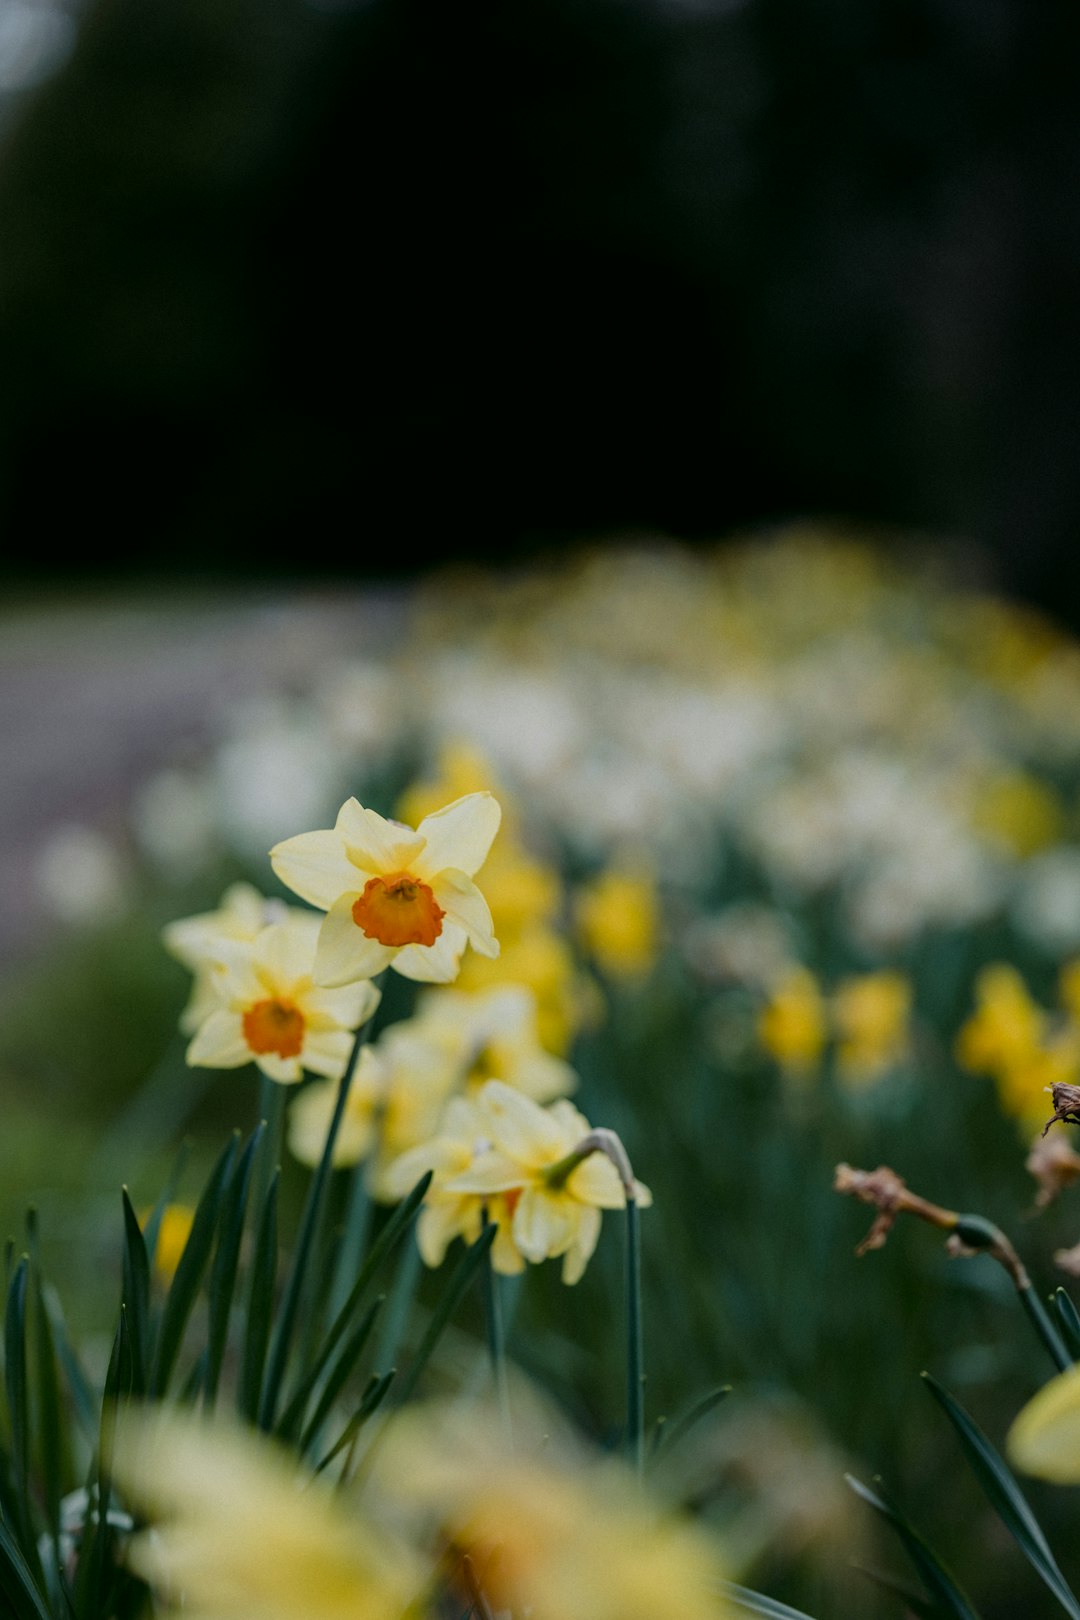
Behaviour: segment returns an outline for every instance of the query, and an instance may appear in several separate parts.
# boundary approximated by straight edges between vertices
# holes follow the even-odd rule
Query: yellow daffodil
[[[253,1061],[268,1078],[285,1084],[300,1081],[304,1069],[336,1080],[343,1074],[352,1048],[354,1029],[372,1015],[381,995],[368,980],[332,989],[317,986],[312,978],[320,920],[312,913],[295,912],[287,921],[266,926],[251,943],[222,941],[218,947],[219,971],[215,977],[216,1000],[188,1046],[187,1061],[196,1066],[231,1069]]]
[[[458,1080],[459,1068],[452,1055],[415,1034],[414,1021],[388,1029],[375,1044],[364,1048],[351,1078],[344,1112],[332,1156],[335,1168],[371,1160],[368,1181],[375,1198],[391,1201],[403,1195],[387,1182],[386,1170],[403,1152],[435,1136],[443,1110]],[[330,1081],[314,1082],[296,1098],[289,1115],[289,1146],[299,1161],[313,1167],[320,1161],[336,1102],[338,1086]]]
[[[1080,1366],[1073,1366],[1050,1381],[1021,1410],[1010,1429],[1007,1441],[1008,1454],[1013,1464],[1024,1472],[1060,1484],[1080,1484]]]
[[[820,1057],[827,1038],[826,1005],[816,978],[805,967],[793,966],[776,983],[758,1021],[758,1036],[766,1051],[786,1069],[795,1074],[805,1074],[813,1069]]]
[[[647,873],[613,869],[603,873],[579,892],[576,904],[578,928],[586,948],[601,967],[614,978],[638,979],[648,972],[656,957],[659,931],[659,909],[654,881]]]
[[[457,1067],[459,1087],[473,1094],[489,1079],[496,1078],[541,1103],[575,1090],[578,1078],[569,1064],[544,1049],[539,1042],[537,999],[531,990],[521,985],[511,985],[471,993],[457,989],[427,991],[421,998],[411,1028],[416,1037],[437,1046]]]
[[[977,830],[1015,855],[1024,859],[1058,842],[1065,831],[1065,817],[1060,798],[1050,785],[1024,771],[1002,773],[981,785],[972,809],[972,821]]]
[[[912,996],[910,981],[901,973],[890,969],[845,979],[837,986],[832,999],[832,1014],[837,1036],[837,1061],[839,1076],[851,1085],[873,1081],[902,1061],[909,1051],[909,1024]]]
[[[387,1167],[383,1182],[388,1198],[403,1198],[429,1169],[434,1175],[417,1222],[417,1242],[423,1262],[434,1269],[441,1265],[449,1244],[459,1235],[469,1245],[480,1237],[485,1216],[498,1227],[490,1255],[495,1270],[508,1275],[520,1273],[526,1265],[513,1240],[511,1228],[516,1192],[481,1196],[450,1189],[449,1183],[467,1170],[487,1144],[486,1125],[474,1100],[457,1096],[448,1103],[437,1133],[432,1139],[407,1151]]]
[[[498,1412],[474,1401],[401,1413],[388,1431],[377,1470],[380,1487],[415,1513],[417,1538],[425,1531],[432,1544],[452,1549],[445,1559],[453,1580],[455,1559],[466,1555],[491,1612],[538,1620],[723,1620],[732,1613],[719,1593],[724,1572],[717,1548],[700,1529],[647,1495],[623,1463],[593,1454],[563,1435],[558,1419],[514,1391],[515,1447],[508,1447]]]
[[[166,1286],[171,1283],[191,1232],[195,1211],[191,1206],[170,1202],[163,1210],[159,1225],[153,1259],[155,1273]],[[140,1213],[140,1225],[146,1228],[152,1211],[146,1210]]]
[[[1021,1062],[1026,1062],[1037,1049],[1045,1024],[1045,1015],[1031,997],[1020,973],[1010,965],[998,963],[983,969],[978,976],[975,987],[976,1009],[961,1028],[956,1043],[956,1057],[962,1067],[972,1072],[996,1075]]]
[[[487,902],[472,880],[486,859],[500,822],[500,805],[488,792],[466,795],[423,819],[417,831],[386,819],[350,798],[339,812],[334,828],[301,834],[275,846],[270,855],[274,870],[284,883],[327,914],[320,929],[315,973],[318,983],[334,987],[374,976],[388,966],[414,980],[442,983],[454,980],[467,942],[484,957],[496,958],[499,951]]]
[[[429,1568],[381,1522],[377,1528],[346,1508],[338,1495],[298,1476],[287,1454],[267,1440],[188,1416],[149,1413],[124,1419],[118,1431],[116,1473],[131,1501],[151,1518],[151,1528],[134,1540],[127,1555],[133,1567],[154,1587],[164,1611],[194,1620],[402,1620],[429,1579]]]
[[[546,1109],[495,1079],[485,1084],[475,1101],[486,1145],[477,1153],[471,1165],[446,1183],[445,1193],[471,1195],[481,1200],[502,1196],[511,1208],[511,1239],[522,1257],[533,1264],[550,1257],[564,1256],[562,1280],[571,1285],[580,1279],[599,1238],[602,1209],[625,1208],[625,1195],[616,1167],[599,1152],[580,1158],[577,1151],[593,1127],[565,1098]],[[648,1189],[638,1183],[638,1203],[644,1207],[652,1202]]]
[[[561,1056],[566,1054],[588,1011],[588,998],[567,942],[550,928],[528,928],[507,943],[498,962],[473,954],[466,956],[456,987],[462,990],[481,990],[507,984],[524,985],[532,991],[536,1000],[539,1038],[547,1050]]]
[[[265,899],[251,884],[241,882],[229,886],[216,910],[171,922],[163,931],[163,940],[170,953],[195,975],[189,1002],[181,1015],[180,1029],[190,1035],[202,1024],[218,1000],[215,982],[218,948],[222,940],[249,942],[270,922],[284,920],[290,910],[281,901]]]

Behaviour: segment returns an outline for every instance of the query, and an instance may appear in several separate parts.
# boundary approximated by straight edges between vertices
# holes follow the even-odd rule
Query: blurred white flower
[[[46,908],[59,918],[70,923],[92,922],[119,913],[126,901],[127,873],[126,863],[117,848],[102,833],[88,826],[72,823],[55,831],[38,853],[35,869],[36,888]]]

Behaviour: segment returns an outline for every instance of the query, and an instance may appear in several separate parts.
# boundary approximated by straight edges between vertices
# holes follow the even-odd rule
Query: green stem
[[[281,1164],[287,1087],[260,1074],[259,1107],[259,1120],[266,1123],[267,1129],[258,1157],[251,1205],[256,1222],[260,1219],[273,1172]]]
[[[368,1245],[374,1209],[366,1174],[366,1165],[362,1163],[354,1166],[343,1222],[342,1238],[336,1262],[334,1280],[330,1297],[328,1312],[331,1321],[336,1318],[350,1293]]]
[[[636,1199],[632,1196],[626,1197],[626,1298],[627,1320],[627,1447],[629,1456],[639,1476],[643,1474],[645,1455],[644,1383],[642,1322],[639,1211]]]
[[[483,1269],[484,1283],[484,1304],[488,1351],[494,1385],[507,1440],[512,1442],[512,1421],[505,1349],[505,1332],[498,1275],[495,1271],[489,1249]],[[494,1225],[488,1219],[485,1209],[484,1232]]]

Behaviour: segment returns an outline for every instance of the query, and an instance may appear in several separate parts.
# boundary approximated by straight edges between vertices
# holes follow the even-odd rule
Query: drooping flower
[[[466,1558],[491,1612],[538,1620],[724,1620],[734,1614],[720,1594],[723,1569],[719,1549],[702,1530],[643,1491],[625,1465],[587,1450],[519,1387],[514,1391],[515,1447],[508,1447],[498,1413],[483,1403],[467,1402],[403,1411],[388,1431],[376,1472],[382,1490],[413,1510],[417,1539],[425,1532],[431,1543],[450,1549],[443,1559],[452,1580]],[[467,1582],[461,1581],[463,1601],[451,1613],[464,1609],[472,1596]]]
[[[115,1471],[130,1499],[152,1518],[152,1527],[133,1541],[128,1554],[132,1566],[153,1586],[166,1612],[198,1620],[402,1620],[430,1578],[430,1568],[385,1524],[371,1525],[317,1481],[300,1479],[284,1451],[265,1439],[188,1416],[150,1412],[123,1420],[118,1431]]]
[[[180,1029],[187,1034],[193,1034],[217,1005],[218,997],[215,979],[221,970],[218,959],[220,942],[250,942],[271,922],[285,920],[289,914],[300,915],[299,909],[286,907],[281,901],[265,898],[250,884],[238,881],[226,890],[217,909],[172,922],[163,931],[162,938],[167,950],[195,975],[191,994],[180,1020]]]
[[[562,1280],[569,1285],[579,1281],[600,1237],[601,1210],[625,1207],[626,1197],[616,1166],[599,1151],[578,1152],[593,1130],[586,1118],[564,1098],[544,1108],[495,1079],[481,1089],[476,1104],[483,1139],[491,1145],[481,1147],[470,1166],[446,1182],[445,1194],[471,1195],[482,1200],[502,1196],[511,1206],[511,1237],[522,1258],[535,1264],[549,1257],[564,1257]],[[651,1203],[651,1193],[639,1182],[636,1201],[643,1207]]]
[[[488,904],[472,879],[484,862],[499,826],[501,808],[488,792],[464,796],[424,819],[416,831],[386,819],[350,798],[339,812],[334,828],[297,835],[273,847],[270,861],[281,880],[326,914],[319,933],[315,978],[322,985],[339,986],[374,976],[389,965],[410,979],[438,983],[453,981],[467,942],[484,957],[499,956]]]
[[[215,1000],[188,1047],[187,1062],[198,1067],[233,1068],[253,1061],[270,1079],[283,1083],[299,1082],[305,1069],[333,1080],[342,1077],[353,1046],[353,1031],[374,1012],[381,992],[367,980],[332,989],[315,985],[313,972],[320,920],[313,914],[296,911],[285,922],[265,926],[251,943],[221,941],[217,951],[219,966],[214,978]]]

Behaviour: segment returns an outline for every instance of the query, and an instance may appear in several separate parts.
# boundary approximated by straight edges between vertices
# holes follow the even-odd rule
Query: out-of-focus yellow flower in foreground
[[[807,968],[793,965],[773,987],[771,994],[758,1019],[758,1035],[763,1046],[785,1069],[795,1074],[808,1074],[818,1063],[827,1038],[826,1005],[816,978]]]
[[[535,1264],[549,1257],[564,1256],[562,1280],[569,1285],[578,1282],[595,1248],[601,1227],[601,1210],[625,1207],[626,1197],[616,1168],[606,1156],[594,1151],[579,1159],[576,1152],[593,1127],[565,1098],[545,1109],[497,1081],[491,1081],[479,1092],[476,1103],[482,1131],[481,1145],[470,1167],[446,1182],[445,1193],[470,1195],[482,1201],[502,1197],[511,1207],[511,1238],[522,1258]],[[652,1202],[647,1188],[637,1183],[637,1201],[643,1208]]]
[[[319,984],[339,986],[374,976],[388,966],[414,980],[445,983],[457,977],[460,959],[468,942],[483,956],[495,958],[500,954],[487,901],[472,880],[485,861],[500,823],[500,804],[488,793],[473,793],[424,818],[416,832],[349,799],[339,812],[334,828],[300,834],[273,847],[270,860],[278,877],[303,898],[327,913],[320,928],[315,972]]]
[[[894,970],[883,970],[842,980],[834,991],[831,1010],[837,1041],[837,1064],[840,1078],[853,1085],[873,1081],[902,1061],[908,1053],[910,1040],[909,1023],[912,1000],[911,983],[904,974]]]
[[[1060,1484],[1080,1484],[1080,1366],[1074,1366],[1051,1380],[1021,1410],[1009,1431],[1007,1449],[1011,1462],[1024,1472]]]
[[[291,910],[278,900],[267,900],[250,884],[239,882],[228,887],[217,910],[172,922],[163,931],[162,937],[168,951],[195,975],[191,995],[180,1019],[181,1032],[192,1035],[219,1003],[215,981],[219,970],[217,958],[221,941],[251,942],[270,921],[284,921]]]
[[[647,973],[656,959],[659,930],[659,910],[654,879],[646,872],[610,869],[582,887],[576,898],[577,925],[584,945],[602,969],[615,978],[636,979]]]
[[[408,1544],[352,1514],[328,1490],[297,1476],[285,1453],[268,1441],[231,1429],[219,1419],[211,1426],[195,1418],[149,1412],[122,1420],[117,1434],[116,1475],[134,1504],[152,1518],[152,1528],[135,1539],[128,1554],[133,1567],[156,1589],[169,1613],[183,1614],[186,1620],[403,1620],[422,1611],[412,1606],[428,1580],[428,1570]]]
[[[467,1554],[492,1611],[528,1620],[725,1620],[732,1612],[718,1593],[724,1571],[715,1546],[701,1530],[646,1496],[625,1466],[609,1458],[600,1459],[553,1437],[553,1419],[536,1411],[528,1421],[521,1392],[514,1390],[516,1447],[507,1447],[497,1411],[470,1403],[402,1412],[388,1430],[376,1474],[416,1516],[418,1536],[424,1529],[434,1543],[450,1547],[446,1564]]]
[[[155,1272],[166,1286],[172,1281],[191,1232],[195,1211],[191,1206],[178,1203],[169,1203],[163,1211],[159,1225],[153,1259]],[[143,1210],[139,1217],[140,1224],[145,1230],[150,1218],[151,1210]]]
[[[284,922],[265,927],[253,942],[221,941],[218,946],[214,1004],[186,1051],[189,1064],[231,1069],[253,1061],[268,1078],[285,1084],[300,1081],[304,1068],[334,1080],[343,1074],[353,1045],[352,1032],[374,1012],[381,994],[368,980],[332,989],[315,986],[313,970],[320,920],[313,914],[296,911]]]

